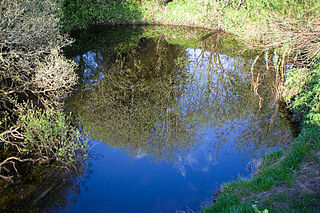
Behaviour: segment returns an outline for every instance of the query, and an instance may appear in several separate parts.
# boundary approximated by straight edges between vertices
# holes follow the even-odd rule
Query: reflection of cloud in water
[[[187,169],[191,169],[195,171],[209,172],[211,167],[216,165],[218,164],[217,157],[214,152],[207,151],[212,148],[212,145],[211,140],[209,136],[205,136],[201,141],[201,142],[194,147],[194,149],[191,149],[187,152],[185,152],[177,156],[176,161],[172,162],[175,168],[177,168],[180,174],[185,177],[187,176]],[[148,156],[140,150],[138,150],[135,154],[134,158],[137,160],[144,158],[148,158]]]
[[[143,152],[140,148],[135,154],[135,156],[133,156],[137,159],[140,159],[146,157],[146,154],[144,153]]]
[[[208,141],[203,141],[199,144],[193,149],[183,155],[179,155],[176,162],[175,163],[175,167],[178,169],[182,176],[186,177],[187,175],[187,170],[188,168],[196,171],[209,172],[211,167],[218,164],[218,161],[214,160],[214,153],[209,152],[210,148],[210,144],[208,139]]]

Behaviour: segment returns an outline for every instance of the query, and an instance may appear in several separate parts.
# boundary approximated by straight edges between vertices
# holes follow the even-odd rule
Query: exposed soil
[[[314,198],[312,202],[308,203],[304,203],[304,209],[307,209],[313,212],[320,212],[320,152],[314,154],[316,157],[311,161],[301,163],[301,169],[297,172],[296,177],[293,182],[290,186],[282,185],[277,186],[268,191],[254,194],[249,197],[245,198],[246,200],[255,197],[259,198],[264,204],[268,198],[274,197],[278,194],[286,194],[287,199],[272,202],[271,207],[283,211],[289,211],[295,208],[295,207],[299,202],[303,202],[303,197],[310,196]]]

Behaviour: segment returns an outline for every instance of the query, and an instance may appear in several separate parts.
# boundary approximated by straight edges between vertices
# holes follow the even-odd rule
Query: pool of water
[[[157,27],[132,28],[125,26],[107,28],[75,33],[77,41],[72,47],[66,50],[66,55],[79,65],[80,84],[78,89],[67,101],[66,110],[72,112],[76,120],[89,137],[90,143],[94,144],[92,152],[99,157],[92,162],[92,172],[84,183],[75,202],[62,211],[71,212],[163,212],[195,211],[211,203],[213,195],[222,183],[251,175],[247,166],[266,153],[286,146],[292,140],[292,129],[288,120],[277,104],[273,88],[275,76],[271,71],[265,71],[263,59],[255,60],[258,53],[244,49],[241,43],[229,35],[196,29]]]
[[[28,212],[140,212],[195,212],[205,205],[212,203],[213,194],[218,191],[222,183],[234,180],[240,177],[249,178],[252,168],[261,156],[271,151],[284,148],[291,142],[294,132],[284,110],[280,107],[276,98],[276,76],[272,69],[266,69],[263,53],[246,49],[242,43],[230,35],[201,29],[175,28],[157,26],[145,27],[117,26],[91,29],[72,33],[75,40],[72,46],[65,48],[64,54],[78,65],[79,84],[73,94],[66,98],[65,110],[72,115],[73,121],[86,136],[91,147],[89,164],[84,161],[79,161],[77,173],[70,177],[58,168],[42,165],[34,166],[27,175],[22,174],[17,183],[0,185],[2,196],[0,202],[1,207],[9,212],[23,211]]]

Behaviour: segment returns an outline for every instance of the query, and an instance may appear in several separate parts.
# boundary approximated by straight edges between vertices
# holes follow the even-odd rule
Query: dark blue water
[[[177,164],[171,164],[164,162],[151,162],[146,158],[142,157],[134,160],[123,150],[109,147],[99,142],[94,148],[94,152],[103,155],[100,159],[94,162],[93,169],[93,174],[86,183],[88,190],[83,189],[75,205],[71,206],[69,210],[73,212],[174,212],[177,210],[187,210],[189,206],[190,209],[197,210],[201,204],[207,200],[209,202],[214,192],[221,183],[230,180],[234,180],[240,175],[246,176],[250,173],[246,170],[246,165],[251,159],[247,157],[241,157],[230,143],[222,149],[218,155],[214,153],[208,152],[211,140],[214,140],[214,132],[208,131],[203,140],[199,142],[200,144],[195,150],[180,158]]]
[[[67,102],[67,110],[72,112],[80,126],[89,136],[93,145],[92,153],[98,155],[98,159],[93,161],[91,168],[93,172],[80,188],[80,193],[75,202],[61,212],[162,212],[197,211],[204,205],[211,204],[213,195],[224,182],[235,180],[239,177],[249,177],[248,164],[256,160],[265,153],[285,146],[292,138],[290,124],[275,101],[272,88],[274,76],[263,71],[263,60],[253,64],[254,53],[249,54],[242,50],[234,51],[242,46],[224,35],[215,35],[203,37],[204,32],[195,30],[154,28],[140,29],[132,29],[129,33],[121,27],[77,35],[77,40],[68,56],[78,63],[81,83],[79,89]],[[223,40],[234,43],[224,45]],[[125,33],[127,37],[121,39]]]

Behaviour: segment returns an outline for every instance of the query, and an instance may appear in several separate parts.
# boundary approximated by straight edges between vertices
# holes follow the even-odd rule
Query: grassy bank
[[[285,1],[269,0],[265,1],[249,0],[226,0],[220,1],[196,0],[172,1],[150,0],[128,0],[120,2],[111,0],[98,1],[88,0],[73,1],[65,0],[63,7],[64,18],[62,20],[62,25],[64,29],[84,28],[90,25],[103,23],[116,24],[130,23],[135,24],[139,23],[181,25],[193,26],[214,29],[220,29],[232,33],[249,42],[256,45],[279,45],[287,42],[291,43],[298,40],[305,40],[319,31],[319,23],[320,17],[319,12],[320,2],[316,0],[307,0],[297,1],[293,0]]]
[[[260,1],[253,0],[237,1],[214,1],[198,0],[194,1],[188,0],[183,1],[173,1],[167,4],[162,5],[151,1],[144,1],[142,5],[142,12],[144,19],[148,22],[152,22],[170,24],[183,24],[223,30],[234,34],[245,40],[257,45],[261,44],[276,45],[285,43],[290,41],[297,40],[298,35],[313,33],[319,31],[318,19],[319,21],[319,1],[314,0],[294,1],[278,1],[274,0]]]
[[[130,0],[119,3],[110,0],[103,1],[81,0],[74,4],[67,0],[64,5],[64,18],[62,22],[63,29],[83,28],[93,24],[141,23],[196,26],[227,31],[235,35],[246,43],[246,48],[259,48],[265,51],[264,57],[267,64],[266,69],[269,69],[279,75],[279,82],[276,82],[276,91],[278,99],[286,102],[300,126],[301,132],[286,151],[279,151],[265,155],[258,165],[255,175],[250,179],[240,179],[236,182],[224,184],[216,197],[213,205],[203,210],[203,212],[258,212],[266,209],[272,212],[314,212],[319,211],[320,189],[319,180],[320,142],[319,127],[320,111],[319,106],[320,86],[319,82],[320,70],[319,60],[320,56],[320,1],[315,0],[287,1],[269,0],[263,1],[251,0],[225,1],[191,0],[180,1],[176,0],[167,3],[163,1],[140,1]],[[287,67],[291,68],[289,73]]]

